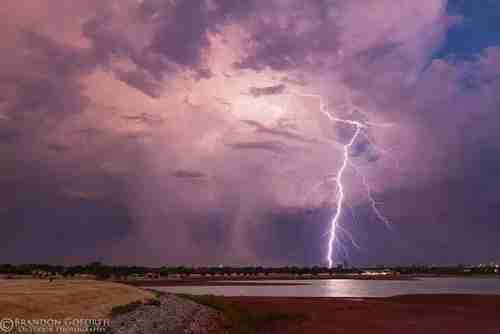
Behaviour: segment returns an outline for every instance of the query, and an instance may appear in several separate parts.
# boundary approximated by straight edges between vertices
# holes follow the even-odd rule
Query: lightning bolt
[[[373,196],[371,187],[367,180],[365,175],[353,164],[351,163],[350,165],[361,178],[363,184],[366,190],[368,200],[370,201],[371,207],[377,218],[385,224],[387,228],[391,229],[392,227],[391,223],[388,218],[383,215],[378,206],[382,203],[378,202]]]
[[[387,227],[391,226],[389,219],[382,214],[378,207],[379,203],[373,197],[371,188],[365,176],[352,162],[350,158],[350,152],[360,135],[364,135],[369,141],[372,144],[367,135],[363,130],[369,127],[389,127],[393,124],[380,124],[368,122],[362,122],[350,119],[337,118],[328,111],[321,95],[315,94],[305,94],[293,93],[293,95],[304,97],[310,97],[319,99],[320,103],[320,110],[330,121],[349,125],[354,128],[354,132],[347,143],[343,147],[343,157],[341,165],[335,176],[329,179],[335,181],[337,190],[336,197],[336,211],[331,220],[329,229],[326,259],[329,268],[333,267],[334,246],[337,239],[337,229],[340,228],[339,222],[342,216],[345,203],[345,191],[343,183],[343,177],[348,166],[351,166],[360,177],[364,186],[373,211],[377,218],[384,223]],[[387,153],[386,151],[379,149],[380,152]]]
[[[342,183],[343,175],[349,163],[349,158],[350,150],[354,144],[360,133],[362,128],[360,124],[354,121],[355,131],[349,142],[343,146],[343,161],[341,166],[338,171],[336,179],[337,189],[337,207],[336,212],[331,222],[330,227],[330,234],[328,244],[327,256],[327,260],[329,268],[331,268],[333,263],[333,247],[336,237],[336,231],[339,220],[342,214],[344,199],[345,195],[344,192],[344,188]]]

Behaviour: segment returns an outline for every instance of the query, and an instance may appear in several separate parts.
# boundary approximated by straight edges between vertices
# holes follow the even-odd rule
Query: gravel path
[[[120,315],[112,319],[110,329],[111,333],[116,334],[196,334],[218,333],[217,328],[218,319],[221,317],[220,313],[208,307],[196,303],[192,301],[169,294],[165,294],[159,298],[161,304],[157,305],[143,305],[128,313]]]

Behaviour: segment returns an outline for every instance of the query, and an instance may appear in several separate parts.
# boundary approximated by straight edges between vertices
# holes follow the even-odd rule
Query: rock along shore
[[[194,334],[222,333],[218,329],[219,320],[222,316],[219,312],[206,306],[198,304],[190,300],[186,299],[170,294],[166,294],[159,297],[158,302],[141,305],[131,311],[124,314],[118,315],[111,320],[110,333],[120,334]]]

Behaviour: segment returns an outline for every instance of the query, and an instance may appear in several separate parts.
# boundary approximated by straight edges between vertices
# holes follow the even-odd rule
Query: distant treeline
[[[0,265],[0,274],[23,275],[30,275],[42,273],[46,273],[68,277],[79,275],[93,275],[99,278],[142,276],[166,277],[176,275],[176,276],[185,277],[196,275],[201,276],[214,276],[245,275],[243,276],[278,274],[295,274],[300,275],[309,274],[316,275],[324,273],[362,273],[362,270],[352,268],[348,269],[341,266],[330,268],[316,266],[312,267],[249,267],[231,267],[227,266],[205,267],[170,266],[156,267],[128,266],[116,266],[106,265],[99,262],[95,262],[86,265],[68,266],[41,264],[26,264],[16,265],[6,264]]]
[[[390,269],[398,272],[403,275],[403,274],[416,275],[420,274],[439,275],[457,275],[480,274],[492,274],[499,273],[499,266],[492,264],[490,265],[468,266],[461,265],[453,266],[407,266],[409,267],[399,266],[391,267]],[[365,269],[370,270],[369,267]]]
[[[153,267],[131,266],[116,266],[106,265],[99,262],[94,262],[86,265],[69,266],[42,264],[22,264],[18,265],[6,264],[0,265],[0,274],[13,275],[30,275],[42,277],[49,275],[59,275],[65,277],[72,277],[80,275],[91,275],[101,279],[115,278],[120,279],[133,276],[155,278],[173,276],[187,277],[194,276],[228,276],[235,275],[246,276],[269,275],[295,275],[300,276],[305,275],[336,274],[360,274],[366,272],[391,272],[403,275],[461,275],[484,274],[499,274],[499,267],[494,265],[482,266],[450,266],[446,267],[430,266],[402,266],[388,267],[384,266],[357,268],[348,268],[341,265],[331,268],[317,266],[309,267],[288,266],[284,267],[250,267],[232,267],[228,266],[204,267],[171,266]]]

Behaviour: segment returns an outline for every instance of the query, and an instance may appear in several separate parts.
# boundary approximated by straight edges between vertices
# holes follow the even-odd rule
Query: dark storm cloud
[[[258,71],[268,67],[275,70],[282,71],[310,65],[315,65],[315,62],[309,61],[307,56],[316,52],[325,52],[329,51],[334,52],[336,46],[330,39],[325,36],[326,41],[318,41],[318,35],[315,33],[324,33],[320,30],[313,32],[314,36],[292,36],[286,31],[275,32],[270,27],[268,31],[260,31],[256,33],[257,37],[256,49],[251,51],[251,54],[241,61],[235,64],[236,67],[242,69],[249,69]]]
[[[350,152],[350,156],[357,158],[362,158],[366,161],[371,162],[375,162],[380,158],[379,154],[376,149],[375,144],[373,139],[369,137],[369,133],[365,129],[358,137],[352,146]],[[335,141],[341,144],[345,145],[349,143],[356,130],[351,125],[341,124],[336,124]],[[352,119],[356,119],[355,115],[353,115]]]
[[[100,249],[106,250],[110,243],[118,240],[126,234],[132,222],[126,207],[113,205],[109,203],[77,200],[68,200],[55,199],[52,195],[50,198],[53,202],[47,200],[37,204],[25,204],[21,207],[10,208],[0,214],[3,224],[2,242],[3,246],[0,261],[6,263],[62,263],[71,264],[94,261],[102,257],[103,253],[99,254]],[[59,245],[56,247],[47,247],[47,245]],[[57,200],[58,206],[52,204]],[[43,194],[37,193],[35,194],[43,197]],[[60,249],[72,250],[66,252]]]
[[[289,147],[286,145],[278,141],[259,141],[257,142],[240,142],[231,144],[227,144],[227,146],[233,149],[238,150],[257,150],[268,151],[277,154],[285,154],[289,152]]]
[[[196,79],[209,79],[212,75],[211,70],[204,65],[203,52],[209,45],[208,33],[217,29],[219,23],[228,18],[231,12],[245,8],[244,4],[217,2],[214,8],[210,8],[205,1],[196,2],[186,1],[171,2],[165,1],[145,0],[138,6],[130,7],[129,17],[137,26],[151,30],[151,36],[143,36],[141,40],[132,40],[115,21],[120,20],[119,13],[115,13],[110,9],[98,14],[83,25],[83,35],[93,42],[93,58],[96,63],[104,66],[124,82],[152,97],[158,97],[161,83],[163,79],[172,78],[179,69],[192,69]],[[122,70],[113,65],[113,57],[119,57],[130,60],[136,68],[135,70]],[[130,29],[131,34],[135,33]],[[126,22],[121,24],[130,24]]]
[[[122,117],[123,119],[131,122],[135,122],[142,123],[150,125],[161,124],[162,120],[157,118],[153,115],[145,113],[140,114],[132,116],[124,116]]]
[[[273,95],[277,95],[281,94],[285,91],[286,87],[285,85],[281,84],[278,85],[266,87],[251,87],[249,90],[250,95],[257,97]]]
[[[88,104],[89,100],[84,96],[79,93],[80,89],[79,85],[70,78],[56,78],[48,76],[40,78],[27,79],[19,77],[12,80],[12,84],[15,85],[17,90],[21,92],[18,100],[12,107],[12,112],[16,112],[16,117],[23,113],[38,112],[48,110],[51,112],[76,113],[83,110]]]
[[[23,42],[21,45],[30,52],[26,52],[32,65],[37,65],[45,69],[46,72],[63,77],[69,76],[78,72],[91,69],[94,65],[86,53],[60,43],[35,31],[23,31],[21,37]]]
[[[382,45],[378,45],[368,49],[363,50],[356,55],[355,56],[360,63],[369,64],[373,65],[387,57],[393,56],[397,53],[399,48],[404,47],[404,44],[391,42],[387,42]]]
[[[321,240],[324,236],[324,232],[328,227],[328,222],[331,214],[331,210],[327,208],[281,208],[265,212],[264,217],[268,222],[259,226],[249,234],[252,243],[257,251],[258,257],[263,259],[265,264],[278,265],[286,265],[290,263],[297,265],[308,265],[318,262],[318,258],[323,258],[325,250],[323,243],[317,242],[312,243],[311,240]],[[293,244],[296,246],[285,252],[283,249],[283,244]],[[267,247],[258,247],[263,244]]]
[[[195,4],[189,1],[165,2],[147,0],[131,10],[130,16],[138,26],[146,26],[153,34],[142,41],[133,41],[114,24],[116,14],[110,10],[96,16],[84,23],[83,34],[92,41],[94,46],[93,55],[95,63],[106,65],[119,79],[153,97],[157,97],[161,80],[172,76],[180,68],[193,70],[197,79],[209,79],[213,73],[204,64],[203,53],[209,46],[208,33],[219,31],[223,24],[230,22],[242,23],[252,39],[247,57],[237,64],[237,67],[259,70],[267,66],[280,70],[307,64],[314,65],[323,64],[322,57],[315,55],[335,51],[337,44],[334,37],[337,28],[325,14],[333,5],[319,0],[304,4],[296,1],[290,6],[281,4],[277,1],[265,4],[257,2],[200,1]],[[115,68],[112,63],[112,56],[118,56],[130,60],[138,69],[133,71],[124,71]],[[277,11],[281,11],[289,16],[285,27],[279,27],[273,22],[268,20],[268,16]],[[262,90],[258,89],[251,92],[260,95],[274,94],[271,88]],[[292,17],[299,14],[305,16],[300,20],[293,20]],[[276,94],[283,88],[277,88]],[[314,20],[314,24],[307,20]]]
[[[328,15],[339,6],[334,2],[318,0],[306,2],[298,1],[291,1],[287,4],[276,1],[270,1],[257,10],[259,14],[250,25],[252,35],[247,52],[248,56],[235,64],[236,68],[257,70],[261,70],[267,67],[279,71],[307,66],[320,66],[327,65],[323,58],[327,54],[335,54],[338,49],[338,42],[336,38],[339,29],[336,22]],[[281,22],[275,21],[273,15],[278,16]]]
[[[497,187],[500,181],[496,174],[486,171],[498,168],[498,158],[493,163],[493,152],[485,154],[481,162],[477,153],[471,152],[472,157],[460,169],[460,177],[452,176],[434,182],[422,184],[411,188],[407,187],[378,194],[377,198],[384,204],[384,213],[399,223],[389,232],[376,218],[368,205],[355,208],[359,224],[355,228],[358,237],[358,243],[365,245],[361,250],[352,249],[351,260],[357,263],[377,263],[381,255],[385,263],[407,264],[409,263],[474,264],[480,261],[486,262],[495,261],[500,257],[500,249],[493,243],[484,241],[489,239],[489,235],[498,235],[500,231],[499,225],[491,222],[500,212],[500,204],[497,194]],[[467,251],[461,252],[465,244]],[[370,238],[375,234],[378,238]],[[378,249],[374,254],[373,249]]]
[[[94,137],[105,134],[103,132],[103,131],[96,128],[83,128],[78,130],[78,132],[82,135],[88,137]]]
[[[81,261],[92,261],[100,256],[99,249],[109,247],[109,243],[124,237],[131,227],[132,221],[130,211],[123,203],[123,180],[102,176],[83,176],[78,180],[54,171],[50,171],[39,161],[19,161],[13,173],[23,177],[9,181],[1,180],[0,207],[1,235],[2,251],[0,255],[0,262],[5,263],[38,263],[81,263]],[[89,191],[71,190],[80,188],[77,182],[82,182],[84,187],[96,182],[103,188],[93,188],[99,192],[95,194]]]
[[[208,9],[203,2],[178,1],[173,9],[166,8],[168,17],[165,17],[164,22],[157,31],[150,47],[153,51],[165,56],[170,60],[178,64],[186,66],[195,66],[200,64],[201,60],[201,51],[208,46],[207,30],[209,24]]]
[[[270,128],[263,125],[256,121],[247,120],[243,120],[242,123],[243,123],[256,128],[257,133],[264,134],[281,137],[285,139],[293,140],[298,141],[309,144],[318,142],[315,140],[306,138],[298,134],[289,131],[276,128]]]
[[[70,254],[60,249],[71,249],[75,257],[69,260],[74,263],[84,258],[95,259],[99,245],[122,237],[127,231],[131,221],[121,190],[123,182],[116,182],[108,175],[104,177],[95,163],[103,158],[95,156],[94,165],[82,157],[81,147],[82,137],[89,152],[94,152],[93,142],[87,137],[94,137],[98,130],[89,128],[69,127],[61,144],[59,136],[62,124],[77,119],[92,105],[81,79],[95,70],[98,65],[92,51],[76,47],[37,31],[18,28],[15,47],[5,48],[0,66],[0,85],[5,92],[13,92],[2,101],[0,133],[18,133],[8,146],[1,146],[3,158],[0,177],[2,208],[0,214],[2,232],[4,248],[1,257],[3,262],[66,262]],[[98,200],[92,195],[94,191],[101,194]],[[57,243],[58,247],[46,247]],[[67,188],[77,190],[60,191]]]
[[[189,179],[196,179],[205,177],[206,175],[203,173],[195,171],[181,170],[179,170],[172,173],[172,174],[174,177],[184,179],[182,178]]]
[[[200,68],[195,71],[195,78],[196,80],[209,79],[213,76],[213,74],[211,70],[206,68]]]
[[[298,79],[292,78],[290,78],[286,76],[281,80],[284,82],[289,84],[293,84],[299,86],[307,86],[307,81],[302,78],[299,77]]]
[[[13,143],[21,134],[18,130],[9,128],[1,127],[0,128],[0,144]]]
[[[77,81],[79,75],[88,70],[92,66],[87,61],[86,55],[56,42],[35,32],[22,32],[21,37],[21,43],[18,45],[19,49],[7,51],[4,58],[17,57],[16,62],[22,62],[28,66],[24,68],[21,64],[10,68],[2,68],[3,74],[0,80],[2,86],[13,87],[18,94],[16,98],[7,101],[7,112],[12,113],[14,118],[20,118],[22,114],[45,111],[68,114],[77,113],[83,110],[89,103],[88,98],[81,93],[82,87]]]
[[[152,34],[143,40],[135,41],[130,39],[114,21],[121,19],[110,9],[97,14],[83,25],[83,35],[93,42],[93,56],[96,63],[103,65],[114,73],[119,79],[152,97],[158,97],[160,85],[163,79],[172,77],[177,71],[187,69],[192,70],[196,79],[209,79],[213,74],[211,70],[204,65],[203,51],[209,46],[208,33],[217,31],[220,25],[226,21],[233,20],[244,14],[249,15],[246,10],[252,8],[251,2],[229,1],[201,1],[197,2],[185,1],[172,2],[168,1],[145,0],[138,6],[131,6],[128,14],[134,24],[140,27],[151,30]],[[130,71],[124,71],[112,65],[112,59],[116,56],[130,60],[138,69]]]
[[[71,147],[63,145],[57,144],[49,144],[48,147],[51,150],[60,153],[67,151],[71,149]]]
[[[93,42],[92,58],[96,64],[100,65],[114,73],[118,79],[152,97],[158,97],[161,81],[167,75],[173,71],[172,65],[165,58],[160,55],[143,48],[137,47],[112,25],[113,21],[113,16],[110,14],[102,16],[98,16],[86,22],[83,26],[83,35]],[[112,61],[113,57],[120,57],[131,61],[137,69],[125,70],[114,67]]]
[[[369,141],[365,138],[362,138],[354,144],[351,149],[350,153],[352,157],[363,157],[366,161],[371,162],[376,162],[380,157],[379,153],[376,150]]]
[[[47,145],[46,138],[55,132],[56,124],[81,114],[90,104],[90,100],[83,91],[83,87],[79,81],[81,76],[90,72],[93,64],[88,61],[86,53],[69,46],[36,32],[21,29],[17,34],[16,47],[5,49],[0,66],[0,86],[5,95],[1,105],[0,113],[3,117],[0,123],[0,136],[9,141],[9,146],[2,152],[4,165],[18,164],[16,174],[20,176],[29,171],[24,166],[43,158],[45,150],[58,154],[58,160],[62,157],[63,147],[57,144]]]
[[[160,91],[161,87],[160,83],[153,78],[146,72],[142,70],[125,71],[117,69],[114,72],[118,79],[135,88],[141,91],[145,94],[153,98],[156,98],[160,96]]]
[[[193,215],[185,222],[190,225],[189,235],[194,244],[198,245],[200,249],[204,249],[214,264],[217,263],[221,256],[230,252],[231,246],[229,238],[226,237],[230,232],[230,224],[228,224],[229,217],[226,212],[212,209],[202,213]],[[208,235],[212,236],[209,238],[205,237]]]

